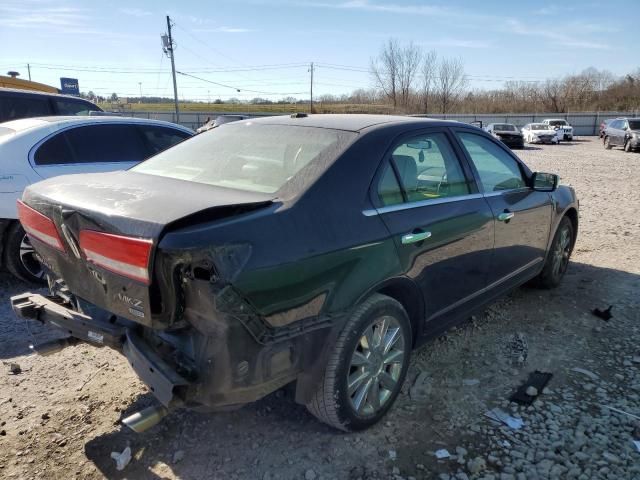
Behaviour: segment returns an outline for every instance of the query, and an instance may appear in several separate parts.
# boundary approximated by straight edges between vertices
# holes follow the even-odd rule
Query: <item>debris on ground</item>
[[[414,401],[422,401],[426,400],[430,393],[432,389],[432,385],[429,376],[427,372],[420,372],[416,378],[414,382],[409,391],[409,397]]]
[[[526,363],[528,355],[528,344],[525,335],[519,332],[510,337],[506,345],[506,353],[507,357],[511,359],[512,362],[518,365],[522,365]]]
[[[592,310],[592,314],[599,318],[603,319],[605,321],[609,321],[613,316],[611,312],[613,306],[611,304],[607,309],[603,310],[596,308]]]
[[[596,381],[599,379],[598,375],[588,370],[579,367],[576,367],[572,368],[572,372],[580,373],[589,377],[591,380]]]
[[[18,375],[23,372],[19,364],[17,363],[10,363],[9,369],[10,367],[10,373],[13,375]]]
[[[175,464],[179,463],[180,461],[184,459],[185,453],[183,450],[179,450],[175,452],[174,453],[172,457],[172,463]]]
[[[441,459],[449,458],[450,456],[450,454],[447,449],[440,449],[436,451],[435,451],[434,455],[435,453],[436,458]]]
[[[481,380],[477,379],[463,379],[462,382],[463,386],[475,386],[479,384]]]
[[[536,371],[530,373],[526,382],[518,388],[516,392],[510,397],[511,401],[524,405],[530,405],[541,393],[551,379],[553,374],[545,372]]]
[[[121,472],[129,463],[131,460],[131,450],[128,445],[121,453],[115,452],[111,452],[111,457],[116,463],[116,469]]]
[[[524,423],[522,419],[511,416],[499,408],[495,408],[490,410],[485,413],[485,416],[497,422],[502,423],[513,429],[517,430],[523,427]]]

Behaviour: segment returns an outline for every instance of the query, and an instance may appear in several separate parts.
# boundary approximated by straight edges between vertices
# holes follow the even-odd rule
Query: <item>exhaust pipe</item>
[[[161,405],[148,407],[127,417],[121,422],[136,433],[141,433],[149,429],[157,424],[167,415],[169,410],[165,407]]]
[[[54,354],[62,350],[67,347],[76,345],[82,341],[75,337],[69,336],[69,337],[53,340],[45,342],[35,345],[30,345],[29,348],[35,353],[41,356],[46,356]]]

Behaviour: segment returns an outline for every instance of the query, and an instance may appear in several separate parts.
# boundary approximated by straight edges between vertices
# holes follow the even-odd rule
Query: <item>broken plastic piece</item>
[[[517,390],[510,398],[511,401],[525,405],[530,405],[537,397],[552,378],[553,374],[539,371],[536,371],[529,374],[527,381],[517,389]],[[535,390],[535,396],[530,394]]]
[[[633,441],[633,442],[638,452],[640,452],[640,441],[636,440]]]
[[[606,321],[610,320],[613,316],[611,312],[613,306],[611,304],[607,309],[603,310],[596,308],[592,310],[592,314]]]
[[[450,454],[447,449],[440,449],[436,451],[435,452],[435,456],[439,459],[449,458],[450,456]]]
[[[598,375],[588,370],[579,367],[576,367],[572,368],[572,371],[588,376],[591,380],[596,381],[599,379]]]
[[[116,464],[116,469],[121,472],[129,463],[131,459],[131,449],[127,446],[122,453],[115,452],[111,452],[111,458],[115,460]]]
[[[499,408],[495,408],[491,410],[486,412],[484,415],[493,420],[506,425],[513,429],[517,430],[523,427],[524,423],[522,419],[516,418],[509,415],[505,412]]]

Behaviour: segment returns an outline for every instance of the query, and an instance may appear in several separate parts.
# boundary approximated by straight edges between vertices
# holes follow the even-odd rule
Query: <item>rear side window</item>
[[[35,153],[34,158],[35,165],[50,165],[75,163],[74,155],[67,140],[65,132],[61,132],[53,136],[42,144]]]
[[[414,137],[396,146],[392,154],[392,158],[399,176],[399,180],[409,202],[413,202],[444,197],[458,196],[470,193],[469,186],[459,161],[450,143],[445,134],[440,132],[426,134]]]
[[[386,206],[398,204],[402,203],[403,201],[402,191],[391,165],[387,162],[384,173],[381,178],[378,188],[378,195],[382,205]]]
[[[87,115],[91,111],[99,111],[96,107],[86,102],[77,101],[66,99],[54,99],[54,104],[58,115]]]
[[[148,155],[147,150],[137,129],[137,125],[115,124],[99,124],[95,125],[84,126],[71,129],[64,132],[75,155],[77,163],[137,162],[144,160]]]
[[[189,133],[180,130],[164,127],[145,125],[139,125],[139,129],[149,150],[149,156],[154,155],[170,147],[179,143],[185,139],[190,137]]]
[[[49,103],[47,97],[40,97],[23,95],[2,95],[0,98],[0,122],[3,122],[16,119],[27,118],[41,116],[46,116],[51,114]]]
[[[518,163],[494,141],[486,137],[472,133],[462,132],[456,133],[460,138],[469,156],[477,169],[483,188],[484,192],[490,192],[522,188],[526,186]]]

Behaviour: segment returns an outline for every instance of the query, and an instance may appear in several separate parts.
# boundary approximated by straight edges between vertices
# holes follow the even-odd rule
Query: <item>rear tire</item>
[[[604,145],[605,149],[610,150],[612,149],[612,145],[611,145],[609,137],[607,135],[604,140]]]
[[[549,289],[557,287],[561,282],[564,275],[567,270],[574,243],[574,229],[571,220],[565,216],[560,222],[555,234],[542,271],[538,278],[538,286]]]
[[[400,391],[408,368],[412,345],[412,338],[410,322],[406,312],[399,302],[385,295],[374,294],[355,309],[343,328],[329,357],[324,374],[312,399],[306,406],[309,411],[321,421],[337,429],[345,431],[355,431],[367,428],[379,421],[391,407]]]
[[[624,151],[628,153],[632,151],[631,146],[631,141],[629,140],[628,139],[624,146]]]
[[[9,272],[21,280],[32,283],[40,284],[44,284],[44,272],[42,266],[35,256],[35,252],[23,228],[17,220],[11,225],[7,231],[6,242],[4,252],[4,262]]]

